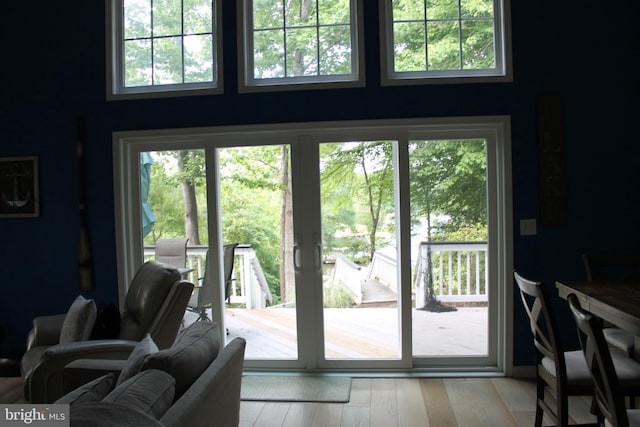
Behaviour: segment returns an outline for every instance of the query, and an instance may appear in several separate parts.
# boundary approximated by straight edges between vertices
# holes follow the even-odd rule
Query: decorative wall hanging
[[[564,171],[564,155],[562,102],[560,96],[538,96],[536,100],[536,106],[538,139],[540,185],[540,201],[541,219],[544,224],[561,224],[565,222],[566,216],[566,195]]]
[[[86,204],[86,200],[87,192],[84,153],[84,142],[85,122],[83,118],[79,117],[77,123],[77,151],[78,173],[78,186],[80,225],[78,243],[79,271],[80,289],[86,291],[94,291],[94,283],[93,260],[89,231]]]
[[[0,158],[0,217],[37,217],[39,213],[38,172],[38,162],[37,157],[30,156],[28,157],[8,157]]]

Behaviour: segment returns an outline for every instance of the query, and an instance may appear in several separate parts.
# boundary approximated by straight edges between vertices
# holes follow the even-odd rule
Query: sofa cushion
[[[104,397],[103,402],[108,403],[112,403],[128,407],[157,419],[161,417],[173,403],[175,390],[175,380],[172,376],[165,372],[153,369],[149,369],[139,373],[118,386],[106,396]]]
[[[98,402],[85,402],[85,403],[74,405],[70,407],[70,427],[113,427],[118,426],[153,427],[163,427],[158,421],[151,417],[128,407],[112,403]]]
[[[176,380],[176,389],[175,398],[178,399],[205,370],[217,356],[220,344],[218,327],[216,323],[205,321],[196,321],[180,332],[174,343],[171,347],[149,355],[145,358],[141,369],[159,369],[172,375]]]
[[[74,301],[67,312],[60,332],[59,343],[63,344],[78,341],[84,341],[89,339],[95,323],[97,314],[97,308],[95,302],[91,299],[86,299],[80,294]]]
[[[55,404],[66,404],[73,405],[85,402],[100,401],[110,392],[114,381],[114,376],[113,372],[91,381],[72,391],[55,401]]]
[[[117,380],[116,387],[125,381],[134,376],[139,372],[145,357],[158,351],[158,347],[157,346],[149,334],[147,334],[135,347],[128,358],[125,365],[119,375]]]

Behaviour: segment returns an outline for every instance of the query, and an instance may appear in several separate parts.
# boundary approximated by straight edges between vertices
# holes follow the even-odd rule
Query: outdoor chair
[[[159,239],[156,241],[155,256],[156,261],[174,266],[180,269],[184,269],[186,265],[187,253],[187,246],[188,238],[176,238],[174,239]]]
[[[24,398],[31,403],[50,403],[64,394],[62,375],[64,367],[76,359],[126,359],[137,344],[148,334],[160,349],[167,348],[172,345],[181,326],[187,304],[193,289],[193,284],[181,279],[179,271],[174,267],[149,260],[139,268],[132,280],[126,295],[123,307],[120,308],[119,333],[112,339],[91,340],[84,330],[91,332],[91,322],[85,318],[70,316],[78,311],[73,310],[75,302],[67,313],[38,317],[33,320],[33,327],[28,336],[27,343],[27,350],[21,360],[21,369],[24,380]],[[69,326],[74,329],[83,328],[82,335],[69,339]],[[85,305],[95,305],[93,301],[78,297]],[[69,318],[72,318],[75,324],[70,324]]]
[[[210,320],[206,311],[211,308],[214,289],[215,280],[211,280],[211,275],[207,272],[212,271],[210,261],[207,250],[205,270],[200,286],[195,287],[187,308],[190,311],[198,313],[199,317],[197,320]],[[230,302],[231,293],[231,288],[233,280],[233,271],[235,250],[239,243],[228,244],[223,246],[223,266],[224,288],[225,293],[224,298],[226,302]]]
[[[624,283],[640,283],[640,255],[629,254],[615,255],[594,255],[584,254],[582,255],[588,282],[606,282],[607,284]],[[603,330],[604,337],[609,345],[626,352],[629,356],[634,357],[635,349],[635,336],[628,332],[613,325],[605,324]]]
[[[601,319],[582,309],[578,299],[575,294],[570,294],[567,298],[576,323],[580,342],[594,385],[595,399],[600,412],[612,427],[640,426],[640,410],[636,409],[628,410],[625,405],[624,394],[613,361],[609,346],[604,337]],[[636,363],[635,369],[640,370],[640,364]]]
[[[519,289],[524,308],[529,318],[536,355],[536,392],[537,396],[535,426],[540,427],[545,414],[558,426],[567,426],[569,421],[568,396],[593,396],[594,391],[592,379],[582,350],[565,351],[560,336],[555,315],[542,283],[529,280],[514,271],[514,276]],[[640,370],[635,368],[636,362],[625,353],[618,350],[612,350],[612,356],[623,387],[623,396],[636,396],[640,391]]]

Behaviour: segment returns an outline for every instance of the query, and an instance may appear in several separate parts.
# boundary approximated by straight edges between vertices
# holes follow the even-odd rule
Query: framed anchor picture
[[[38,172],[38,159],[34,156],[27,157],[6,157],[0,158],[0,217],[37,217],[39,213]]]

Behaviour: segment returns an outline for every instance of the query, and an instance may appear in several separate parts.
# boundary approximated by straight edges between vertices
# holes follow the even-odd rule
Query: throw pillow
[[[91,299],[86,299],[80,295],[73,302],[68,311],[63,322],[59,338],[59,343],[63,344],[71,342],[88,340],[90,336],[94,326],[97,314],[97,308],[95,302]]]
[[[164,349],[145,358],[141,370],[150,369],[159,369],[172,375],[176,380],[176,394],[174,398],[178,399],[205,370],[217,356],[220,347],[218,325],[212,322],[204,321],[196,321],[180,332],[173,345],[169,349]]]
[[[102,400],[106,403],[112,403],[128,407],[135,410],[146,414],[158,420],[169,408],[173,402],[175,390],[175,380],[172,376],[165,372],[151,369],[143,371],[119,385]]]
[[[118,377],[116,387],[137,374],[140,370],[142,364],[147,356],[158,351],[158,347],[157,346],[149,334],[147,334],[136,346],[129,356],[125,365]]]
[[[68,393],[54,402],[56,404],[67,404],[72,405],[87,402],[100,401],[110,392],[114,377],[114,373],[109,373],[90,382]]]

